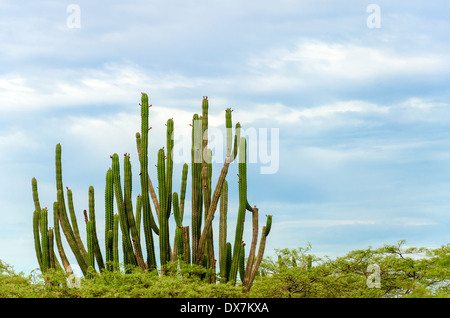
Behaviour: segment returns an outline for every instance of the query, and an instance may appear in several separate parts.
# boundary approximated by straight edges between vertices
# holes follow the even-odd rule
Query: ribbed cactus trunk
[[[145,239],[145,243],[147,254],[147,267],[152,270],[157,268],[152,229],[158,234],[158,230],[154,221],[151,209],[149,195],[149,187],[151,183],[148,172],[148,132],[150,128],[148,123],[149,117],[149,112],[148,95],[142,92],[141,99],[141,131],[140,135],[137,135],[137,141],[140,164],[140,173],[141,195],[143,214],[143,222]]]
[[[105,199],[105,233],[106,269],[112,272],[113,268],[113,237],[114,215],[114,196],[113,175],[112,170],[113,169],[109,168],[106,174]]]
[[[201,234],[202,216],[202,193],[201,180],[202,158],[202,121],[198,114],[194,114],[192,124],[192,148],[191,153],[192,197],[192,240],[191,244],[192,250],[192,263],[203,263],[203,255],[199,260],[197,254]]]
[[[87,273],[88,267],[87,261],[80,248],[78,244],[74,233],[69,221],[67,214],[64,196],[63,189],[62,175],[61,152],[61,145],[57,144],[55,153],[56,171],[56,178],[57,198],[60,215],[61,228],[62,228],[66,238],[73,253],[84,275],[88,274]]]
[[[97,234],[95,215],[95,208],[94,187],[90,185],[89,190],[89,218],[92,223],[92,235],[94,251],[94,255],[98,265],[99,271],[103,271],[105,268],[103,257],[101,251]]]
[[[124,197],[125,211],[127,218],[128,225],[130,229],[133,246],[137,264],[140,268],[145,269],[145,267],[141,245],[136,225],[132,203],[132,169],[130,160],[130,156],[126,154],[124,157]]]
[[[118,154],[114,153],[112,157],[112,167],[114,183],[114,189],[118,211],[120,222],[120,226],[122,234],[122,240],[124,260],[125,265],[137,265],[136,255],[133,250],[133,246],[130,237],[130,228],[128,222],[127,213],[125,207],[124,199],[121,186],[120,175],[120,167]]]
[[[166,158],[164,149],[159,149],[158,154],[157,169],[158,175],[160,212],[159,219],[159,235],[160,257],[161,270],[164,274],[166,264],[170,261],[169,234],[169,217],[168,212],[169,210],[167,206],[168,202],[167,196],[166,185],[165,160]]]
[[[235,283],[238,269],[240,256],[242,249],[242,240],[244,228],[245,215],[247,204],[247,173],[246,150],[246,141],[244,137],[241,137],[239,149],[239,161],[238,165],[239,171],[239,208],[236,227],[234,247],[233,248],[233,255],[231,267],[229,280],[233,283]]]
[[[220,209],[219,232],[219,265],[221,281],[226,283],[227,279],[227,223],[228,201],[228,184],[225,179],[222,187],[220,199]]]

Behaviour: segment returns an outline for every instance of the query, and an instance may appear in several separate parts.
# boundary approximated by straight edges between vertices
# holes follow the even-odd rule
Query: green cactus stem
[[[153,202],[155,208],[155,212],[159,221],[159,206],[158,197],[154,188],[150,177],[148,173],[147,175],[148,183],[148,189]],[[141,156],[141,135],[138,131],[136,134],[136,142],[139,159]],[[151,225],[156,228],[157,231],[157,227],[156,223],[152,223],[155,225]],[[154,232],[158,234],[158,231]]]
[[[165,178],[166,186],[165,184],[166,198],[167,202],[165,204],[165,208],[169,211],[165,212],[168,218],[171,212],[172,202],[172,188],[173,166],[173,152],[174,142],[173,138],[174,138],[173,134],[174,130],[174,122],[172,118],[167,120],[167,132],[166,141],[167,145],[166,158],[166,174]]]
[[[189,164],[185,163],[183,164],[182,173],[181,185],[180,196],[180,211],[181,219],[183,219],[185,203],[186,189],[187,185],[188,165]]]
[[[49,254],[49,268],[56,268],[56,260],[54,252],[54,233],[53,228],[49,228],[47,234],[48,238],[48,242],[49,248],[48,246]]]
[[[44,273],[48,270],[50,257],[49,251],[48,228],[48,212],[47,208],[43,208],[45,209],[41,209],[40,218],[40,226],[42,254],[42,272]]]
[[[228,199],[228,184],[226,180],[224,180],[222,187],[220,198],[220,209],[219,232],[219,268],[221,280],[222,282],[226,282],[227,252],[226,254],[227,246],[227,221]]]
[[[44,268],[42,260],[42,252],[40,240],[40,211],[35,210],[33,214],[33,229],[35,246],[35,250],[38,261],[39,267],[42,273],[44,272]]]
[[[71,189],[70,190],[67,186],[66,188],[68,205],[69,209],[71,224],[76,241],[79,248],[86,262],[88,261],[88,255],[80,235],[76,216],[73,201],[73,197]]]
[[[113,173],[111,168],[109,168],[106,174],[105,199],[105,240],[106,262],[107,270],[112,271],[113,269],[112,263],[113,261],[113,238],[112,231],[113,233],[114,213],[114,192],[113,177]]]
[[[198,264],[200,265],[203,258],[206,241],[208,234],[212,225],[212,221],[214,217],[223,184],[227,175],[229,166],[236,156],[238,152],[237,141],[240,134],[241,125],[237,122],[235,132],[235,141],[233,154],[234,154],[232,158],[227,155],[227,157],[225,161],[217,182],[211,201],[209,205],[209,210],[205,221],[205,225],[198,244],[197,253],[196,259]],[[227,129],[231,129],[231,110],[227,110],[225,114],[226,116],[226,125]],[[227,148],[231,148],[231,146],[227,144]],[[229,143],[229,140],[226,141]]]
[[[92,223],[93,231],[94,255],[98,265],[99,271],[104,271],[105,267],[102,254],[101,251],[97,234],[96,224],[95,217],[95,206],[94,187],[90,185],[89,190],[89,218]]]
[[[124,195],[125,212],[127,216],[127,221],[131,232],[132,240],[133,245],[135,253],[137,263],[140,268],[145,269],[145,266],[138,232],[136,226],[132,204],[132,171],[130,159],[129,155],[124,155],[124,187],[125,197]]]
[[[233,251],[233,256],[232,263],[230,271],[230,281],[235,283],[238,269],[239,261],[239,256],[241,249],[242,238],[244,229],[245,214],[246,210],[247,202],[247,181],[246,164],[247,166],[246,157],[246,141],[244,137],[241,137],[239,151],[239,161],[238,165],[239,171],[239,206],[238,217],[236,226],[235,239]]]
[[[148,122],[149,118],[148,94],[142,93],[141,98],[141,130],[139,146],[140,170],[141,191],[143,214],[143,221],[147,254],[147,266],[151,269],[156,269],[156,261],[152,228],[156,233],[160,232],[158,230],[152,214],[149,197],[149,186],[151,183],[148,172],[148,136],[149,126]]]
[[[120,225],[122,233],[122,240],[124,259],[125,264],[137,265],[136,255],[134,254],[132,245],[130,237],[130,229],[128,224],[128,220],[123,197],[120,178],[120,171],[119,158],[116,152],[112,157],[112,167],[114,183],[115,194],[120,221]]]
[[[239,260],[238,269],[241,282],[244,282],[245,276],[245,244],[246,243],[242,242],[241,247],[241,249],[239,253]]]
[[[192,224],[192,246],[191,244],[192,252],[192,262],[201,264],[203,260],[203,256],[198,260],[198,247],[201,234],[202,216],[202,188],[201,186],[202,182],[201,178],[202,160],[202,132],[201,117],[194,113],[192,123],[192,146],[191,153],[192,197],[192,216],[191,220]]]
[[[60,213],[60,217],[61,227],[63,231],[71,249],[84,275],[86,275],[88,266],[85,258],[79,247],[74,233],[69,221],[67,214],[64,197],[63,188],[62,176],[61,153],[61,145],[58,143],[56,147],[55,155],[56,177],[57,199]]]
[[[139,238],[140,238],[141,219],[142,215],[142,203],[141,196],[139,193],[136,198],[136,209],[135,216],[137,233]]]
[[[189,226],[183,226],[182,228],[183,248],[183,259],[184,263],[189,264],[191,264],[191,256],[190,239]]]
[[[54,235],[59,254],[64,268],[68,274],[72,274],[72,272],[69,261],[68,260],[62,244],[60,230],[59,224],[60,224],[59,210],[58,203],[56,200],[53,205],[54,227]]]
[[[113,267],[114,271],[120,271],[119,258],[119,216],[118,214],[114,214],[113,223]]]
[[[160,204],[159,227],[159,236],[160,258],[161,269],[163,273],[165,270],[165,266],[170,260],[169,233],[169,217],[168,213],[169,209],[166,206],[168,202],[167,197],[166,184],[165,177],[166,179],[165,168],[165,158],[166,160],[165,152],[163,148],[158,151],[158,161],[157,161],[159,200]]]

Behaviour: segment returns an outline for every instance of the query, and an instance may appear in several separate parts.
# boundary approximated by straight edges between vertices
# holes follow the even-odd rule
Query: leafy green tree
[[[435,249],[414,247],[410,248],[404,248],[405,241],[400,241],[395,245],[387,245],[374,249],[370,248],[352,251],[341,257],[334,259],[326,258],[322,259],[309,253],[311,246],[304,248],[276,250],[278,260],[267,259],[261,266],[261,277],[253,283],[253,297],[335,297],[362,297],[366,298],[379,297],[450,297],[450,244]]]

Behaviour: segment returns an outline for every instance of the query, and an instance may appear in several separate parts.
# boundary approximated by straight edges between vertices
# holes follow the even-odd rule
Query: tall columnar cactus
[[[113,234],[114,212],[114,198],[113,175],[112,170],[113,169],[109,168],[106,174],[105,199],[105,237],[106,265],[107,270],[112,271],[113,269]]]
[[[58,203],[56,200],[53,205],[53,211],[54,221],[53,219],[54,227],[54,235],[57,247],[64,269],[70,274],[72,274],[72,270],[70,266],[70,264],[68,260],[62,243],[59,223],[60,225],[60,216]]]
[[[191,244],[192,250],[192,263],[201,263],[203,260],[203,255],[199,259],[197,254],[201,234],[202,216],[202,189],[201,184],[202,152],[202,121],[198,114],[194,114],[192,122],[192,148],[191,153],[192,197],[192,240]]]
[[[56,169],[56,177],[57,199],[59,207],[60,217],[61,226],[71,249],[84,275],[86,275],[88,267],[87,262],[77,242],[74,232],[70,223],[67,215],[64,196],[63,189],[62,175],[61,152],[61,145],[58,143],[56,147],[55,155]]]
[[[241,137],[239,151],[239,161],[238,165],[239,169],[239,208],[235,236],[235,240],[233,250],[233,257],[230,272],[230,281],[235,283],[239,264],[239,260],[241,251],[242,240],[244,228],[245,215],[247,204],[247,173],[246,150],[246,139],[243,137]]]
[[[221,190],[220,203],[220,209],[219,232],[219,260],[220,276],[222,281],[226,283],[227,271],[227,223],[228,201],[228,184],[225,179]]]
[[[145,243],[147,254],[147,266],[151,269],[156,269],[156,259],[154,247],[154,243],[152,229],[156,231],[158,230],[154,221],[151,209],[149,195],[149,186],[151,183],[148,172],[148,139],[149,123],[148,125],[149,114],[148,95],[142,92],[141,99],[141,131],[140,135],[137,135],[139,141],[138,144],[138,150],[140,161],[140,175],[143,216],[143,222],[145,237]]]
[[[121,230],[123,235],[122,236],[123,253],[125,262],[124,264],[137,265],[136,256],[134,252],[130,237],[130,228],[128,222],[127,214],[124,201],[120,178],[120,167],[118,154],[114,153],[112,156],[112,165],[114,189],[120,222]]]
[[[167,183],[166,182],[165,162],[166,158],[164,149],[162,147],[158,152],[158,159],[157,163],[159,199],[160,204],[159,227],[159,235],[160,257],[161,267],[163,271],[165,266],[170,260],[169,233],[169,210],[167,206],[168,203],[166,187]]]
[[[94,187],[90,185],[89,190],[89,218],[92,223],[93,232],[92,233],[94,252],[95,258],[97,261],[98,267],[100,271],[104,270],[105,267],[102,254],[101,251],[97,234],[95,215],[95,208]]]
[[[130,159],[129,155],[125,154],[124,159],[124,192],[125,194],[124,199],[125,211],[127,218],[128,225],[130,229],[131,235],[137,263],[140,268],[145,269],[145,267],[141,245],[139,235],[137,230],[136,225],[132,203],[132,171]]]
[[[67,186],[66,188],[68,205],[69,209],[71,224],[75,237],[78,247],[86,261],[87,263],[88,258],[88,254],[85,248],[79,231],[77,219],[74,207],[72,191]]]

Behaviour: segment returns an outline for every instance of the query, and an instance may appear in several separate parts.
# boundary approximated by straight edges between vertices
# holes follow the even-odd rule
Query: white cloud
[[[328,84],[332,82],[339,86],[341,80],[354,82],[365,81],[386,77],[429,75],[439,73],[441,74],[450,71],[449,54],[429,53],[418,53],[410,54],[387,47],[371,47],[351,42],[341,43],[331,43],[313,39],[302,39],[292,48],[274,48],[262,54],[255,54],[247,60],[247,64],[250,70],[255,74],[256,81],[252,82],[252,88],[264,91],[290,90],[308,87],[314,85]]]

